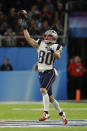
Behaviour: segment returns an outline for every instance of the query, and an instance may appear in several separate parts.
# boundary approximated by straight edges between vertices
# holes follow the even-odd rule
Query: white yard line
[[[42,101],[0,101],[0,104],[42,104]],[[57,101],[61,104],[68,104],[77,103],[75,100],[59,100]],[[87,103],[87,100],[80,100],[82,101],[78,103],[86,103]]]
[[[42,111],[44,109],[42,108],[12,108],[12,110],[17,111]],[[73,111],[73,110],[77,111],[84,110],[82,111],[87,111],[87,108],[62,108],[62,110],[66,110]],[[49,110],[53,111],[51,110],[55,110],[52,108],[50,109]]]
[[[8,102],[4,101],[6,102],[0,102],[0,104],[42,104],[41,100],[40,102],[37,102],[33,101],[35,102],[23,101],[6,101]]]

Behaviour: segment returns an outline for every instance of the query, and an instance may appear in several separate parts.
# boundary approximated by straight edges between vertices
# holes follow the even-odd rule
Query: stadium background
[[[37,59],[37,52],[31,47],[30,47],[24,39],[23,32],[21,24],[19,28],[19,26],[17,22],[21,19],[17,19],[16,16],[17,11],[21,9],[25,9],[25,10],[29,11],[29,17],[31,17],[31,21],[35,20],[39,23],[34,23],[38,28],[32,26],[32,29],[29,28],[30,34],[37,39],[39,34],[39,38],[42,37],[44,31],[45,31],[51,27],[54,26],[53,28],[57,28],[56,29],[60,36],[61,34],[60,41],[61,45],[62,43],[62,39],[64,31],[64,19],[65,17],[63,13],[65,10],[65,4],[60,2],[58,4],[59,7],[56,7],[56,2],[52,1],[42,1],[37,0],[37,1],[28,2],[28,7],[27,4],[23,1],[17,1],[13,2],[7,1],[9,2],[3,1],[1,3],[1,31],[1,37],[0,60],[0,65],[4,64],[3,63],[4,58],[8,58],[10,63],[13,67],[13,71],[11,72],[7,72],[5,71],[0,73],[0,81],[1,85],[0,90],[0,101],[41,101],[42,99],[41,94],[39,90],[40,85],[39,84],[38,77],[38,73],[35,71],[31,71],[35,63],[36,65]],[[53,91],[56,99],[61,100],[67,100],[67,80],[66,76],[67,70],[67,47],[64,47],[64,50],[62,54],[62,58],[60,60],[55,62],[55,67],[58,71],[59,72],[59,76],[57,77],[55,82],[53,86]],[[56,14],[58,16],[55,16],[55,11],[58,12],[57,9],[58,11],[60,7],[60,11],[59,16]],[[58,21],[59,23],[59,27],[55,26],[55,25]],[[55,19],[53,23],[52,22],[52,18],[54,18]],[[48,14],[48,16],[45,15],[46,11]],[[9,27],[11,30],[10,34],[9,32]],[[3,28],[3,24],[4,22],[5,26]],[[60,21],[58,18],[55,17],[60,17]],[[43,17],[40,17],[42,13]],[[42,10],[41,8],[40,6],[42,6]],[[15,38],[15,37],[19,37],[19,38]],[[22,38],[20,38],[21,35]],[[23,44],[21,43],[24,42]]]
[[[71,58],[76,56],[80,56],[85,67],[87,67],[86,57],[87,57],[86,49],[87,49],[86,43],[87,39],[87,25],[86,23],[87,19],[86,6],[87,4],[85,0],[83,1],[79,1],[79,4],[77,4],[77,1],[55,0],[57,1],[49,0],[44,1],[42,0],[34,0],[31,2],[26,0],[26,2],[22,0],[23,1],[17,0],[12,2],[9,0],[7,1],[4,0],[0,1],[0,48],[0,65],[4,64],[3,63],[4,58],[8,58],[10,63],[13,67],[13,71],[11,72],[1,72],[0,75],[0,84],[1,82],[0,91],[0,101],[14,101],[18,100],[21,101],[28,100],[41,101],[41,95],[39,91],[39,83],[36,71],[31,71],[35,63],[36,65],[37,59],[37,54],[35,50],[26,42],[23,35],[22,22],[20,18],[17,18],[17,15],[16,15],[19,10],[24,9],[28,11],[28,16],[30,20],[30,24],[28,28],[29,31],[33,38],[37,39],[42,37],[44,33],[47,29],[51,28],[55,29],[58,33],[59,37],[58,42],[59,43],[64,46],[63,52],[62,55],[61,60],[55,62],[55,67],[59,72],[59,76],[58,76],[54,85],[55,88],[53,88],[56,99],[61,100],[66,100],[71,99],[69,96],[70,92],[69,77],[67,77],[67,69],[69,62]],[[85,89],[83,84],[84,91],[82,92],[86,94],[87,89]],[[87,97],[87,95],[85,95],[84,98],[85,100]],[[27,99],[26,97],[26,91],[28,95]],[[31,84],[28,82],[32,81]],[[36,85],[33,83],[37,83]],[[36,91],[37,89],[37,93],[35,93]],[[85,84],[87,84],[86,81]]]
[[[83,82],[82,89],[83,87],[83,93],[84,97],[82,98],[80,102],[75,102],[75,98],[71,97],[72,91],[70,81],[71,77],[68,73],[68,67],[70,62],[75,56],[79,56],[84,67],[86,71],[87,69],[87,11],[87,0],[31,0],[33,1],[25,0],[0,0],[0,130],[3,131],[31,131],[35,130],[35,131],[39,130],[51,131],[55,130],[64,131],[86,131],[87,129],[87,74],[87,70],[82,78]],[[22,9],[25,9],[28,13],[30,21],[28,29],[33,38],[37,39],[42,37],[44,33],[47,29],[52,28],[56,30],[59,36],[58,42],[64,47],[61,55],[61,59],[55,61],[55,68],[58,70],[59,74],[56,79],[53,85],[53,90],[54,96],[60,103],[61,108],[65,111],[70,125],[64,126],[62,123],[60,127],[54,127],[44,128],[40,126],[36,128],[22,128],[23,124],[20,128],[6,128],[7,123],[2,129],[2,124],[6,122],[12,124],[12,122],[16,121],[16,125],[18,121],[25,122],[25,124],[30,126],[30,123],[26,122],[26,120],[31,121],[38,120],[42,112],[43,108],[42,101],[42,97],[40,93],[39,88],[38,72],[33,69],[37,61],[37,53],[34,48],[31,47],[25,40],[23,34],[22,23],[21,19],[17,19],[17,12]],[[57,120],[57,126],[62,122],[60,118],[50,104],[50,110],[51,118],[48,120]],[[14,69],[10,71],[2,71],[2,65],[4,62],[4,58],[8,58],[10,63]],[[72,83],[76,85],[74,81]]]

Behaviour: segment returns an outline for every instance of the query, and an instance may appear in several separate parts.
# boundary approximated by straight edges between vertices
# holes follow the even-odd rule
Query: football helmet
[[[47,31],[46,31],[44,35],[44,39],[45,43],[48,43],[46,44],[50,43],[55,44],[57,42],[58,36],[57,32],[53,30],[49,30]]]

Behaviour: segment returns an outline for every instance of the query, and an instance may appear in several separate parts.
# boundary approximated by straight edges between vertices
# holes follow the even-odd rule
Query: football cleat
[[[65,112],[62,112],[58,114],[62,117],[62,119],[64,124],[68,124],[68,120],[66,118]]]
[[[50,115],[45,112],[42,113],[44,114],[40,117],[39,121],[44,121],[49,118],[50,118]]]

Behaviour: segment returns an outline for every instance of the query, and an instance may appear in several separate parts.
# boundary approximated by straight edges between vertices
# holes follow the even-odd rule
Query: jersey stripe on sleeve
[[[40,45],[42,40],[40,39],[37,40],[39,47]]]

